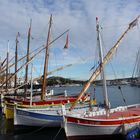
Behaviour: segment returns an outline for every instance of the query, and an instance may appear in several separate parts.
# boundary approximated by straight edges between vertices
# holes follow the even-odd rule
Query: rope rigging
[[[120,91],[123,101],[127,107],[127,105],[128,105],[124,97],[121,86],[118,86],[118,88]]]
[[[139,46],[137,54],[137,56],[136,60],[137,58],[136,63],[137,63],[136,68],[136,75],[134,76],[140,77],[140,44],[139,42]],[[139,23],[137,23],[137,26],[139,38],[140,40],[140,30]]]
[[[101,72],[101,65],[105,65],[113,56],[113,55],[119,46],[120,42],[122,41],[125,36],[129,31],[130,30],[134,27],[135,27],[137,22],[140,17],[140,14],[138,17],[137,15],[137,19],[136,17],[132,22],[130,22],[127,28],[119,38],[115,44],[113,46],[108,52],[104,58],[103,59],[103,63],[100,63],[102,64],[98,66],[91,76],[87,83],[85,84],[76,100],[72,105],[70,108],[70,111],[74,108],[77,102],[78,102],[88,89],[93,81],[95,81],[98,76]]]

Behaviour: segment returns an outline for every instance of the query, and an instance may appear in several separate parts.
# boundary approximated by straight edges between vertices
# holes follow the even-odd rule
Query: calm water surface
[[[21,127],[15,127],[13,126],[13,122],[12,120],[8,120],[8,121],[4,119],[4,115],[3,118],[1,115],[0,120],[0,140],[42,140],[66,140],[66,138],[64,130],[60,128],[53,128],[35,127],[25,127],[19,126]],[[109,86],[108,88],[108,92],[109,100],[111,104],[111,107],[115,107],[121,105],[128,105],[138,103],[140,103],[140,88],[136,87],[133,87],[125,85],[126,86],[121,86],[121,91],[119,90],[117,86]],[[66,90],[68,95],[73,94],[78,94],[82,88],[82,86],[75,86],[69,87],[71,86],[68,86],[64,87],[57,87],[53,88],[55,94],[62,92],[64,92],[64,90]],[[100,86],[96,86],[95,89],[95,93],[97,102],[103,102],[103,98],[102,89]],[[94,88],[92,85],[87,92],[93,94],[94,90]],[[112,140],[115,138],[111,138]],[[125,98],[125,103],[124,101]]]
[[[121,87],[121,92],[118,88],[118,86],[108,86],[108,97],[111,104],[111,107],[115,107],[120,105],[124,105],[128,104],[127,105],[131,104],[140,103],[140,88],[138,87],[134,87],[127,85],[121,85],[123,86],[119,86]],[[56,94],[61,92],[65,92],[63,91],[66,90],[68,94],[68,95],[73,94],[79,94],[82,88],[82,86],[74,86],[72,87],[58,87],[60,88],[56,87],[52,89],[54,89],[54,93],[56,93]],[[94,87],[95,89],[95,93],[97,102],[100,103],[98,102],[103,102],[103,96],[102,87],[100,86],[91,86],[87,92],[93,95],[94,93]],[[125,101],[124,103],[123,99],[124,97]]]

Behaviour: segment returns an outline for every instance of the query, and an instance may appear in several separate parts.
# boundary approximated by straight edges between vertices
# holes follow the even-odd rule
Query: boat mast
[[[8,74],[9,64],[9,41],[8,39],[7,50],[7,58],[6,71],[6,85],[5,89],[6,87],[6,93],[8,90],[8,77],[11,76]],[[9,75],[9,76],[8,76],[8,75]]]
[[[107,92],[106,78],[104,69],[103,58],[103,51],[101,39],[100,32],[100,28],[98,19],[96,16],[96,24],[97,38],[97,44],[99,48],[99,54],[100,62],[100,66],[102,70],[101,74],[103,83],[103,90],[104,100],[105,108],[108,109],[109,109],[108,95]]]
[[[17,66],[18,54],[18,50],[17,52],[18,46],[18,39],[19,33],[18,31],[16,38],[16,44],[15,57],[15,73],[17,70]],[[17,73],[15,76],[14,88],[16,89],[17,85]],[[17,90],[15,90],[15,96],[17,94]]]
[[[68,64],[68,65],[63,66],[56,69],[47,73],[47,75],[52,75],[54,73],[64,69],[65,68],[72,66],[72,64]],[[33,81],[37,80],[41,80],[42,76],[41,76],[34,78]]]
[[[41,100],[45,100],[46,96],[46,87],[47,83],[46,79],[48,74],[47,75],[48,71],[48,66],[49,52],[50,37],[51,30],[52,20],[52,14],[50,17],[49,26],[47,39],[46,46],[45,63],[44,61],[44,70],[42,84],[41,96]]]
[[[139,18],[140,18],[140,15],[130,23],[128,27],[120,37],[114,45],[108,52],[104,58],[103,61],[103,65],[104,65],[111,59],[117,48],[118,48],[120,43],[124,37],[128,32],[130,30],[135,26],[136,26],[137,23]],[[70,109],[71,111],[75,106],[76,104],[81,98],[90,86],[93,81],[95,81],[95,80],[100,73],[101,73],[102,69],[100,66],[101,65],[100,63],[93,73],[88,81],[84,86],[76,100],[71,106]]]
[[[32,101],[33,89],[33,80],[32,76],[33,70],[33,64],[32,62],[31,69],[31,81],[30,85],[31,83],[30,94],[30,106],[32,106]]]
[[[31,29],[32,20],[30,20],[30,26],[28,32],[28,36],[27,47],[27,51],[26,62],[28,63],[30,58],[29,57],[29,51],[30,43]],[[24,97],[26,97],[27,89],[28,84],[27,86],[28,80],[28,65],[26,65],[25,72],[25,85],[24,94],[25,92]]]
[[[29,55],[32,55],[33,53],[33,55],[30,59],[30,62],[39,54],[44,50],[47,48],[45,47],[47,46],[43,45],[42,46],[36,49],[29,53]],[[52,47],[50,45],[55,42],[61,37],[69,31],[69,29],[67,30],[58,36],[53,40],[49,43],[49,47]],[[6,71],[5,67],[7,66],[3,66],[1,72],[0,70],[0,74],[4,72],[5,71]],[[26,55],[24,56],[17,61],[19,62],[25,58],[26,57],[28,56]],[[9,68],[15,65],[15,63],[14,63],[10,65],[9,64]],[[5,59],[3,63],[7,60]],[[39,51],[36,53],[34,52]],[[36,54],[34,54],[34,53],[35,53]]]
[[[140,49],[139,47],[138,56],[137,69],[137,83],[138,81],[137,85],[140,85]]]
[[[22,65],[16,72],[17,73],[15,73],[8,78],[9,81],[11,78],[12,78],[21,70],[27,65],[31,63],[37,55],[41,53],[46,47],[45,45],[45,47],[43,46],[40,50],[31,57],[29,61]],[[62,36],[70,30],[67,30],[61,34],[52,41],[49,43],[49,47],[52,47],[50,45],[60,38]],[[5,85],[7,80],[4,80],[1,85],[1,87],[4,86],[4,83]],[[25,56],[23,57],[22,58],[18,60],[18,62],[25,58]],[[6,69],[4,71],[3,69],[0,73],[0,74],[4,72]],[[9,68],[13,66],[15,64],[11,64],[13,65],[9,66]],[[30,55],[34,53],[33,52],[36,52],[34,51],[31,53],[30,54]],[[5,59],[3,63],[7,60],[8,59]]]

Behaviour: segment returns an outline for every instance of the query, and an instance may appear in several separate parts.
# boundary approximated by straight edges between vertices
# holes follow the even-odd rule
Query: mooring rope
[[[59,130],[53,139],[54,140],[55,140],[58,135],[60,132],[62,128],[61,126]]]
[[[40,131],[41,130],[46,127],[48,126],[46,124],[37,129],[28,133],[21,134],[24,135],[30,135]]]
[[[124,102],[127,107],[127,105],[126,101],[123,95],[123,93],[121,87],[122,86],[118,86],[118,90],[119,89],[122,96]]]

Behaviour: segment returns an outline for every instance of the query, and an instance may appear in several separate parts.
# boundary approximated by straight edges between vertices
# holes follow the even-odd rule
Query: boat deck
[[[87,115],[89,116],[85,116],[85,118],[101,119],[118,119],[125,118],[129,117],[140,116],[140,105],[136,106],[128,107],[120,107],[113,109],[110,110],[109,115],[107,115],[105,110],[96,112],[92,112],[94,113]]]

